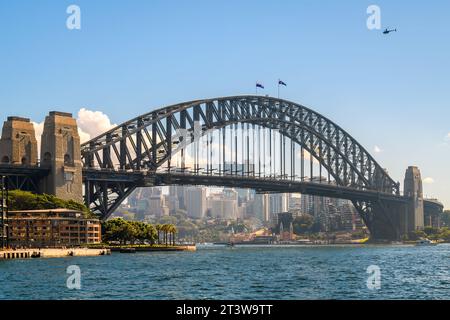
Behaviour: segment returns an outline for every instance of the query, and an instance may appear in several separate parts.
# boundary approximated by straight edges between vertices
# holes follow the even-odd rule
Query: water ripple
[[[357,247],[344,246],[332,247],[245,247],[199,250],[194,253],[159,253],[115,254],[105,257],[78,257],[59,259],[41,259],[0,261],[0,299],[270,299],[440,299],[450,299],[450,245],[434,247],[379,246]],[[81,268],[82,280],[82,290],[69,290],[66,286],[66,268],[70,265],[77,265]],[[366,268],[371,265],[378,265],[381,270],[381,290],[368,290]]]

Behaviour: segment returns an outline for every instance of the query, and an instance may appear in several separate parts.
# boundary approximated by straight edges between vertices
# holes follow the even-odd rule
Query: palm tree
[[[157,224],[155,227],[157,231],[158,239],[158,244],[160,244],[160,233],[162,230],[162,226],[161,224]]]
[[[170,230],[172,237],[172,245],[175,246],[175,234],[177,233],[177,229],[175,225],[171,224],[173,225],[170,225]]]
[[[167,240],[168,236],[169,228],[168,224],[164,224],[163,226],[162,224],[161,230],[163,231],[164,237],[164,243],[167,247]]]
[[[172,231],[173,225],[171,224],[167,224],[167,240],[166,245],[171,245],[172,239]]]

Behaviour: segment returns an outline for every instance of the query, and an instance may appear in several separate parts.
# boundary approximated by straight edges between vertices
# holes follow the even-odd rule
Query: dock
[[[17,259],[44,258],[55,258],[70,257],[81,256],[85,257],[90,256],[94,256],[111,255],[111,249],[99,249],[77,248],[31,248],[29,249],[12,249],[0,250],[0,260]]]

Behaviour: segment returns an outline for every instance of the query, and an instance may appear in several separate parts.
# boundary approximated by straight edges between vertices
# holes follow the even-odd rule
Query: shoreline
[[[236,243],[231,245],[224,243],[218,243],[207,245],[200,245],[201,248],[227,247],[233,248],[234,247],[242,248],[245,247],[249,248],[252,247],[274,247],[272,248],[281,247],[286,247],[284,248],[293,247],[299,247],[303,248],[314,247],[343,247],[341,246],[350,247],[378,247],[382,246],[391,247],[407,247],[416,246],[416,243],[409,242],[405,243],[394,243],[372,242],[367,242],[365,243],[325,243],[303,244],[302,243],[296,244],[283,243],[273,244],[260,244],[240,243]],[[443,242],[436,245],[442,245],[449,244],[448,242]]]
[[[107,248],[112,252],[130,253],[137,252],[173,252],[186,251],[193,252],[197,250],[196,245],[179,245],[177,246],[121,246],[108,246],[104,247]]]
[[[4,260],[23,259],[46,258],[84,257],[90,257],[110,255],[114,252],[126,253],[143,252],[178,252],[182,251],[193,252],[197,250],[196,245],[180,245],[178,246],[153,246],[155,247],[147,246],[103,246],[100,248],[89,248],[84,247],[72,248],[37,248],[15,249],[0,249],[0,261]]]
[[[83,248],[30,248],[26,249],[8,249],[0,250],[0,260],[22,259],[43,258],[57,258],[83,256],[81,257],[94,256],[102,256],[111,254],[111,250],[106,248],[97,249]]]

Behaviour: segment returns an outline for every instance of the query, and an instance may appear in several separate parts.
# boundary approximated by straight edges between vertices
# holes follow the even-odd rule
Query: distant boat
[[[437,245],[437,243],[428,239],[421,239],[416,242],[416,246],[433,246]]]
[[[198,245],[203,246],[213,246],[214,244],[215,243],[204,242],[203,243],[199,243]]]

